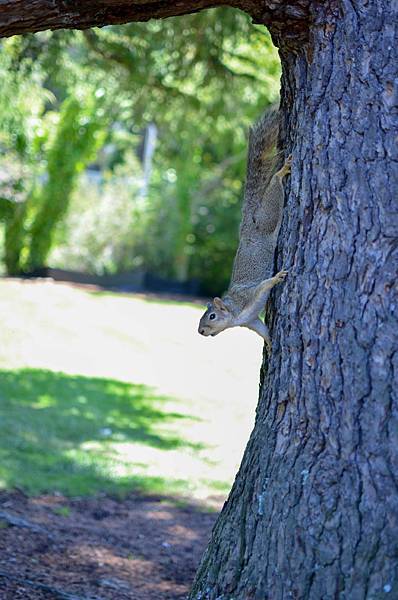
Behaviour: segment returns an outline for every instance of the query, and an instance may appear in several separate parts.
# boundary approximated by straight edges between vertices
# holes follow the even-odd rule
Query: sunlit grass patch
[[[171,490],[180,490],[185,483],[172,478],[147,474],[145,446],[149,446],[159,452],[182,448],[200,449],[200,445],[192,443],[176,433],[171,433],[167,426],[179,419],[190,419],[187,415],[167,411],[163,406],[165,399],[146,386],[120,382],[116,380],[67,375],[46,370],[21,369],[0,372],[0,477],[6,487],[20,486],[32,493],[55,490],[75,495],[105,491],[119,491],[135,488],[163,492],[166,486]]]
[[[133,488],[155,493],[178,494],[202,500],[225,497],[236,473],[253,421],[262,344],[260,339],[247,331],[235,330],[209,341],[196,333],[201,309],[180,303],[147,301],[140,297],[111,293],[95,295],[84,289],[48,282],[0,281],[0,312],[3,316],[0,347],[0,487],[18,486],[30,492],[59,490],[72,495],[107,491],[122,495]]]

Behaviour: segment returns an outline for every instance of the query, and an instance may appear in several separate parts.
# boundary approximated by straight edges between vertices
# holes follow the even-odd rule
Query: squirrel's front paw
[[[274,277],[277,283],[283,282],[285,279],[288,273],[288,271],[284,270],[279,271]]]

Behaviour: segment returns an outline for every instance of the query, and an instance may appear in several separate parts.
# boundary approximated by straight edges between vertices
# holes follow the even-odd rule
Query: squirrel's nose
[[[204,335],[205,331],[203,328],[199,330],[199,333],[202,335]]]

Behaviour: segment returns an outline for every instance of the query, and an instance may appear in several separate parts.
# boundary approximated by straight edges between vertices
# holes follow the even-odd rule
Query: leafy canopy
[[[131,238],[118,240],[117,231],[103,261],[96,259],[97,270],[119,270],[141,264],[148,270],[183,280],[197,276],[208,289],[226,285],[236,244],[245,166],[246,134],[248,127],[264,108],[278,97],[279,61],[266,30],[252,25],[247,15],[231,9],[216,9],[184,17],[84,31],[45,32],[3,42],[3,52],[9,62],[3,69],[13,80],[13,87],[0,92],[0,139],[7,138],[3,155],[18,154],[21,166],[32,166],[24,179],[25,203],[30,205],[23,215],[17,262],[20,268],[39,266],[53,256],[61,257],[67,267],[70,227],[74,212],[84,211],[84,204],[77,191],[77,174],[94,160],[108,186],[130,173],[137,181],[142,175],[142,167],[133,152],[139,156],[143,129],[150,123],[156,123],[158,134],[148,195],[143,198],[134,184],[125,190],[125,218],[131,222]],[[65,128],[65,112],[68,106],[73,121],[71,105],[75,107],[76,121],[88,119],[96,130],[87,143],[73,143],[73,124]],[[53,199],[59,210],[55,219],[37,219],[41,206],[49,210]],[[31,244],[41,245],[40,236],[47,239],[47,250],[32,261]],[[74,147],[74,161],[67,166],[67,146]],[[74,239],[74,245],[87,246],[87,238],[82,230],[80,240]],[[27,89],[34,90],[34,106],[23,100],[30,95]],[[21,98],[19,103],[11,106],[6,94]],[[118,243],[124,247],[123,253],[117,250]],[[101,197],[101,188],[92,191]]]

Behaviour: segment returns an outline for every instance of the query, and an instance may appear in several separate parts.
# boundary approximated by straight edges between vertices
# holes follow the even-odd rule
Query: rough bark
[[[397,10],[388,0],[344,1],[313,6],[309,42],[294,54],[281,47],[283,66],[282,104],[285,116],[284,144],[286,154],[293,153],[293,166],[280,241],[278,266],[290,270],[286,284],[278,289],[273,337],[274,349],[262,387],[255,426],[234,485],[216,526],[193,587],[191,598],[218,600],[346,599],[350,600],[398,598],[398,337],[397,280],[398,214],[397,210],[398,154]]]
[[[275,32],[284,30],[286,39],[290,37],[295,41],[302,36],[303,24],[307,16],[309,0],[292,0],[288,2],[283,0],[180,0],[176,2],[168,0],[29,0],[0,0],[0,37],[33,32],[49,29],[71,28],[84,29],[90,27],[124,23],[132,21],[146,21],[152,18],[162,18],[196,12],[208,8],[220,6],[231,6],[249,13],[256,22],[267,24],[273,23]]]

